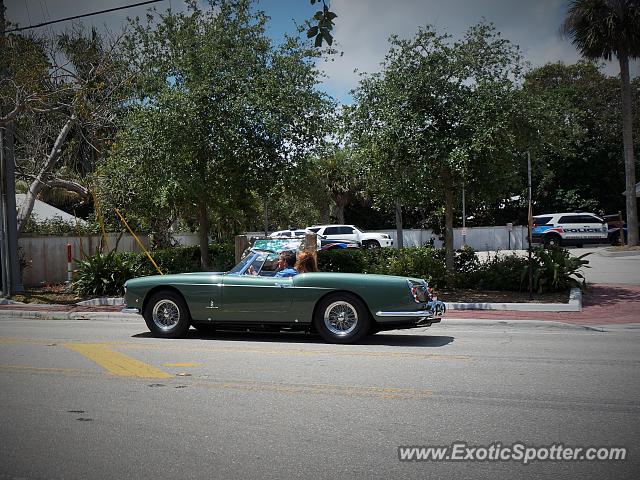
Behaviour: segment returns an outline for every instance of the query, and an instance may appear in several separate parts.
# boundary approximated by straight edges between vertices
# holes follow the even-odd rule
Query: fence
[[[527,226],[513,226],[511,230],[505,226],[495,226],[493,227],[475,227],[466,229],[466,234],[464,243],[477,251],[518,250],[526,249],[528,244],[527,237]],[[432,230],[406,229],[403,232],[403,241],[405,247],[427,245],[432,238],[435,247],[443,247],[443,239],[434,234]],[[463,245],[462,228],[455,228],[453,243],[455,249],[460,249]],[[388,234],[394,239],[394,246],[398,246],[396,229],[392,230],[380,230],[375,232]]]
[[[29,286],[47,283],[53,284],[66,282],[67,276],[67,244],[72,244],[72,256],[75,260],[85,254],[92,255],[100,245],[101,236],[82,237],[72,236],[55,237],[51,236],[21,237],[18,242],[27,265],[23,272],[23,285]],[[527,248],[527,228],[515,225],[510,232],[506,226],[497,227],[481,227],[467,228],[465,243],[477,251],[516,250]],[[405,247],[426,245],[433,238],[435,247],[442,247],[442,240],[430,230],[406,229],[402,232]],[[123,235],[118,242],[117,251],[141,251],[131,235]],[[198,234],[181,234],[173,237],[182,246],[198,245]],[[462,229],[454,229],[454,249],[462,248]],[[113,249],[120,234],[108,234],[108,248]],[[397,246],[396,229],[374,231],[389,234],[394,240],[394,246]],[[147,249],[150,243],[147,236],[141,236],[140,239]],[[263,236],[265,232],[246,232],[248,236]],[[74,261],[71,268],[75,268]]]
[[[67,245],[72,244],[72,259],[79,259],[84,255],[93,255],[101,243],[101,236],[90,236],[86,237],[70,236],[55,237],[51,236],[37,236],[35,237],[23,237],[18,240],[18,244],[21,250],[22,259],[27,263],[23,271],[23,284],[27,286],[62,283],[67,280]],[[117,242],[117,251],[142,251],[131,235],[123,235],[118,242],[119,234],[107,234],[107,244],[109,250],[114,249]],[[140,241],[148,248],[149,242],[147,237],[141,236]],[[71,266],[75,269],[75,260]]]
[[[527,226],[513,226],[510,231],[507,226],[495,226],[493,227],[475,227],[466,229],[465,244],[477,251],[518,250],[527,248]],[[405,247],[424,246],[432,239],[435,247],[443,247],[443,240],[431,230],[425,229],[403,229],[403,241]],[[454,249],[462,248],[462,228],[454,228]],[[369,233],[382,233],[390,235],[394,241],[394,247],[398,246],[396,229],[386,230],[368,230]],[[246,236],[263,236],[265,232],[246,232]]]

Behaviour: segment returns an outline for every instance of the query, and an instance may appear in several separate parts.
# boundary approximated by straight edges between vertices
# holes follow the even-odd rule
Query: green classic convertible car
[[[336,343],[348,343],[357,341],[365,335],[383,330],[429,326],[440,321],[445,312],[445,305],[435,297],[424,279],[383,275],[339,273],[304,273],[293,277],[281,278],[274,276],[278,252],[300,248],[300,240],[273,240],[256,242],[237,266],[227,273],[205,272],[143,277],[129,280],[125,283],[125,312],[141,313],[150,331],[157,336],[171,338],[183,336],[191,326],[203,332],[210,332],[217,329],[242,329],[315,331],[326,341]]]

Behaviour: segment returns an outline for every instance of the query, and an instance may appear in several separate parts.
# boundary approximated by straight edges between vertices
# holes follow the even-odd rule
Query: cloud
[[[378,71],[389,46],[387,39],[392,33],[404,38],[411,38],[420,26],[431,24],[442,34],[448,34],[454,38],[460,38],[468,28],[483,20],[492,22],[502,35],[520,47],[526,59],[534,68],[550,62],[574,63],[580,59],[580,55],[570,41],[560,36],[560,26],[566,14],[566,2],[562,0],[539,0],[524,2],[509,0],[449,0],[445,2],[438,0],[333,0],[330,7],[337,15],[335,31],[336,46],[343,54],[332,61],[320,64],[328,76],[324,84],[328,90],[333,91],[340,101],[351,101],[348,92],[358,85],[358,74],[353,71],[370,72]],[[618,75],[619,69],[616,62],[606,63],[604,71],[610,75]],[[638,62],[634,62],[633,73],[637,76],[639,72]]]

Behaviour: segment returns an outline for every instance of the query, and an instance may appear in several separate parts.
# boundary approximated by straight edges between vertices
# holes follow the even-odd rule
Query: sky
[[[559,28],[566,14],[568,0],[331,0],[330,7],[338,16],[335,20],[334,45],[340,53],[331,59],[321,60],[318,66],[327,74],[320,87],[341,103],[352,103],[350,91],[358,86],[359,72],[371,73],[379,70],[380,64],[389,48],[388,37],[394,33],[402,38],[412,38],[420,26],[433,25],[439,33],[451,35],[454,39],[460,38],[469,27],[481,21],[491,22],[502,35],[521,48],[527,61],[534,67],[559,61],[569,64],[580,60],[580,55],[568,39],[560,37]],[[141,0],[5,0],[7,19],[23,26],[140,2]],[[311,5],[309,0],[259,0],[258,7],[270,16],[267,32],[277,43],[286,34],[296,34],[296,24],[302,24],[318,10],[318,5]],[[126,23],[126,17],[144,16],[149,6],[143,6],[81,19],[82,23],[118,32]],[[154,5],[160,11],[170,7],[177,11],[185,9],[184,0],[164,0]],[[617,75],[619,71],[617,60],[603,65],[603,72],[609,75]],[[52,26],[37,29],[41,31],[62,31],[73,22],[63,22]],[[633,61],[631,67],[632,78],[640,75],[640,62]]]

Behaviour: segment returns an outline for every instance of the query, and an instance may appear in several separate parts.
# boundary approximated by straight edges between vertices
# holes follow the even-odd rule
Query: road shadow
[[[191,328],[182,339],[190,339],[218,341],[241,341],[271,343],[295,343],[328,345],[318,334],[299,332],[260,332],[218,331],[206,334]],[[455,337],[434,335],[414,335],[398,334],[382,332],[375,335],[370,335],[353,345],[376,345],[410,347],[422,347],[435,348],[445,346],[453,342]],[[173,339],[164,339],[155,337],[150,331],[132,335],[133,338],[155,338],[159,340],[173,341]]]
[[[586,293],[583,297],[583,307],[594,306],[607,306],[616,305],[627,302],[638,303],[640,289],[638,286],[624,285],[590,285]]]

